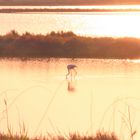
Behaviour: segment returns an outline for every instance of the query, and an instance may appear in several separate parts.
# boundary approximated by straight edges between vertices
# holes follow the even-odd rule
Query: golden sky
[[[8,1],[4,0],[0,0],[0,4],[28,4],[26,5],[31,4],[36,5],[40,4],[51,5],[113,5],[116,4],[114,5],[118,4],[116,5],[124,4],[122,5],[133,4],[140,4],[140,0],[6,0]]]

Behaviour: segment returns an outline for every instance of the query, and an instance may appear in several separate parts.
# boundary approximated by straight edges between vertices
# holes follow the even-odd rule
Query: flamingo
[[[69,74],[71,79],[71,81],[73,76],[75,78],[76,74],[77,76],[77,71],[76,70],[77,66],[73,64],[71,64],[67,65],[68,74],[67,72],[66,76],[66,79],[68,79]]]

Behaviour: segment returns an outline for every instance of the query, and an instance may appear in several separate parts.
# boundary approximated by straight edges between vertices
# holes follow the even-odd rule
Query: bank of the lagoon
[[[36,34],[37,35],[33,34],[27,32],[21,35],[20,35],[15,31],[11,31],[5,35],[1,35],[0,38],[0,57],[16,57],[20,58],[24,57],[31,58],[48,58],[52,57],[61,58],[96,58],[127,59],[135,59],[140,58],[140,39],[136,38],[123,38],[101,37],[89,37],[79,36],[75,34],[72,32],[50,32],[52,33],[46,35]]]
[[[5,9],[0,9],[0,13],[20,13],[24,12],[22,13],[37,12],[41,12],[39,13],[44,12],[76,12],[74,13],[79,12],[140,12],[140,9],[64,9],[66,8],[62,9],[46,9],[48,8],[40,9],[12,9],[9,8]]]

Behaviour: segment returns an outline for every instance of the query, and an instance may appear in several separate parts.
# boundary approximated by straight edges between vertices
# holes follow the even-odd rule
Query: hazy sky
[[[92,0],[98,3],[100,2],[101,3],[106,4],[110,4],[108,3],[113,4],[140,4],[140,0]]]
[[[74,1],[79,3],[82,2],[80,3],[86,2],[90,4],[140,4],[140,0],[65,0],[68,1]],[[60,1],[62,0],[55,0],[59,2]]]
[[[4,3],[9,4],[7,3],[14,4],[33,4],[38,5],[36,4],[55,5],[111,5],[114,4],[112,5],[116,4],[114,5],[118,4],[116,5],[124,4],[122,5],[133,4],[140,4],[140,0],[0,0],[0,4]]]

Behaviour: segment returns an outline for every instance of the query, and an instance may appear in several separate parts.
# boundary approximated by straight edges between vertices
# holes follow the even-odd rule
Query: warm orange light
[[[90,36],[99,36],[124,37],[133,37],[140,38],[140,32],[138,31],[140,23],[140,12],[112,12],[106,13],[103,12],[99,13],[90,13],[93,14],[93,19],[92,16],[90,14],[85,16],[81,17],[81,25],[80,23],[77,29],[77,32],[76,33],[85,35]],[[84,32],[83,30],[78,30],[78,29],[83,28],[84,28]]]

